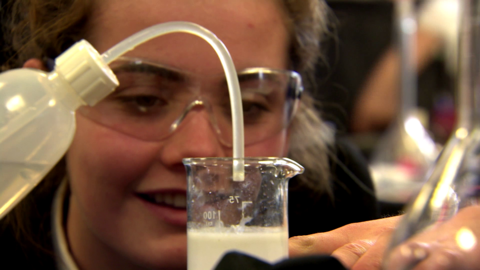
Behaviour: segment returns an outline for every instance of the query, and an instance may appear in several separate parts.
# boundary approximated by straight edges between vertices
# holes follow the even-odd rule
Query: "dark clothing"
[[[333,190],[333,200],[326,194],[320,194],[316,193],[297,182],[293,178],[290,182],[289,189],[288,207],[289,211],[289,237],[329,231],[350,223],[370,220],[379,218],[379,213],[377,201],[374,195],[374,190],[373,183],[368,170],[367,164],[358,149],[346,140],[338,138],[333,151],[336,156],[330,157],[331,179]]]
[[[377,62],[392,42],[394,6],[392,1],[344,1],[326,0],[335,17],[332,28],[333,33],[332,38],[325,39],[321,46],[325,56],[325,62],[319,61],[316,68],[316,76],[318,87],[315,96],[320,102],[320,109],[325,120],[333,123],[336,127],[337,132],[349,133],[350,119],[354,105],[358,98],[366,79]]]
[[[12,269],[44,270],[56,269],[56,265],[53,250],[53,243],[51,235],[51,224],[49,216],[40,223],[34,223],[32,220],[32,224],[38,224],[32,230],[34,235],[28,235],[37,242],[37,246],[31,243],[24,236],[22,239],[23,245],[15,237],[14,229],[10,226],[1,231],[0,232],[0,254],[2,261],[2,265],[1,269],[9,270]],[[50,215],[50,210],[48,210],[48,215]],[[40,204],[38,208],[42,207]],[[38,219],[35,216],[34,219]]]
[[[247,269],[252,270],[299,270],[297,269],[306,270],[316,270],[320,269],[329,270],[346,270],[344,266],[334,257],[326,255],[308,256],[309,257],[296,258],[283,260],[273,265],[253,257],[237,252],[230,252],[225,255],[215,268],[215,270],[243,270]]]

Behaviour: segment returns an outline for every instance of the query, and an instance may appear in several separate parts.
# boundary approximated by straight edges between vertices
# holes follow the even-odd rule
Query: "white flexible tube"
[[[187,22],[169,22],[158,24],[145,29],[137,33],[122,41],[101,55],[107,65],[128,51],[132,50],[137,46],[149,40],[162,35],[177,32],[189,33],[197,36],[203,39],[211,45],[217,54],[223,66],[229,91],[230,101],[232,113],[233,155],[234,160],[233,169],[233,181],[244,181],[244,164],[242,159],[244,156],[244,142],[243,115],[239,82],[235,67],[228,51],[224,44],[210,31],[205,28],[193,23]]]

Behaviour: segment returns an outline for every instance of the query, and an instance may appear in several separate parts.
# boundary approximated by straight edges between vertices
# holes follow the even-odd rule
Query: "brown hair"
[[[19,67],[30,58],[53,59],[85,35],[86,25],[92,4],[92,0],[12,0],[10,4],[12,9],[12,14],[7,23],[5,33],[13,56],[8,60],[2,68],[7,69]],[[298,111],[291,124],[291,144],[288,156],[304,165],[306,169],[305,174],[299,176],[300,181],[317,190],[331,194],[327,153],[329,144],[332,139],[332,133],[322,121],[314,105],[314,100],[308,92],[303,95]],[[320,56],[319,45],[322,38],[327,32],[328,9],[323,0],[282,0],[288,16],[288,24],[293,33],[291,42],[290,57],[293,68],[302,75],[306,90],[315,89],[313,76],[316,62]],[[31,239],[28,235],[39,235],[27,219],[33,215],[38,215],[43,221],[46,217],[39,214],[40,210],[35,208],[36,198],[43,197],[48,203],[43,207],[50,207],[55,189],[66,175],[65,163],[62,159],[37,188],[10,213],[5,218],[1,223],[13,225],[20,241],[34,242],[44,242],[40,239]],[[49,212],[49,208],[42,209]]]
[[[283,0],[287,12],[292,33],[290,56],[294,69],[301,74],[306,93],[302,97],[302,101],[290,127],[291,133],[290,147],[288,156],[297,161],[305,167],[305,172],[297,177],[302,183],[317,191],[326,193],[332,197],[328,160],[329,146],[333,140],[333,132],[321,119],[319,111],[315,109],[318,102],[311,96],[317,88],[315,74],[316,63],[323,58],[319,47],[322,41],[331,34],[329,24],[331,14],[325,2],[321,0],[304,1],[300,0]]]
[[[7,69],[21,67],[25,61],[31,58],[45,59],[49,57],[53,59],[84,36],[86,22],[92,6],[92,0],[66,0],[62,1],[54,0],[12,0],[7,4],[7,8],[11,9],[11,15],[7,20],[3,22],[4,34],[7,47],[12,53],[12,57],[9,58],[2,68]]]

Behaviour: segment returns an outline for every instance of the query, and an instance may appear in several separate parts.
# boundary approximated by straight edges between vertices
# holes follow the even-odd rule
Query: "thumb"
[[[349,242],[346,236],[336,231],[329,231],[331,232],[313,234],[304,236],[296,236],[289,239],[289,253],[290,257],[309,256],[309,255],[326,254],[330,255],[336,250]]]

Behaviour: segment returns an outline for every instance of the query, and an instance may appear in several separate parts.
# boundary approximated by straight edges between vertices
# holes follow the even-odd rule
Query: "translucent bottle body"
[[[16,69],[1,74],[0,79],[0,219],[33,189],[50,170],[61,158],[72,141],[75,129],[74,111],[81,104],[80,99],[68,90],[70,86],[55,73],[46,73],[38,70],[22,69]]]

